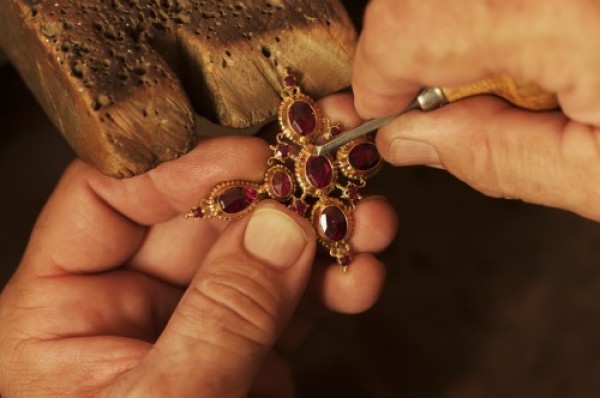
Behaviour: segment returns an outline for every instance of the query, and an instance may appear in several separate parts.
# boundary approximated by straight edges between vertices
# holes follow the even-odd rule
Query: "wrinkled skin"
[[[364,26],[355,58],[353,84],[357,111],[364,118],[388,115],[404,108],[423,86],[454,86],[503,73],[533,82],[558,95],[562,111],[537,113],[516,109],[500,99],[487,96],[467,99],[430,113],[410,112],[378,132],[378,146],[385,159],[396,165],[423,164],[444,168],[473,187],[490,196],[521,199],[530,202],[566,209],[600,222],[600,145],[600,3],[592,0],[562,1],[558,0],[498,1],[372,0],[367,7]]]
[[[141,176],[119,182],[104,176],[77,160],[67,170],[36,223],[22,263],[0,297],[0,394],[4,397],[68,396],[187,397],[236,397],[254,394],[285,397],[293,395],[292,379],[281,353],[293,348],[304,335],[323,308],[346,313],[363,312],[376,301],[384,281],[384,267],[373,254],[387,247],[396,232],[396,215],[383,198],[368,198],[356,207],[356,230],[351,244],[358,253],[346,274],[328,258],[315,257],[316,239],[308,222],[273,201],[263,202],[251,215],[235,222],[185,220],[182,215],[219,181],[235,179],[261,180],[269,153],[268,144],[257,138],[231,137],[203,141],[191,153]],[[349,95],[337,95],[321,101],[325,113],[349,127],[360,123]],[[296,311],[303,295],[302,309]]]

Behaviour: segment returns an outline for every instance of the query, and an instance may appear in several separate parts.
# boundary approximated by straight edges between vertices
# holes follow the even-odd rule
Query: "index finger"
[[[477,2],[465,1],[441,2],[433,0],[372,0],[367,8],[364,25],[354,61],[353,82],[357,109],[363,118],[383,116],[400,110],[412,100],[420,88],[426,86],[457,86],[502,73],[538,84],[545,89],[558,94],[565,113],[581,121],[593,123],[598,113],[593,111],[591,96],[600,99],[597,88],[600,82],[596,72],[600,62],[597,56],[600,50],[600,42],[584,39],[600,35],[598,10],[600,5],[582,1],[575,4],[537,0],[525,2],[516,0]]]
[[[357,48],[353,71],[353,86],[356,98],[356,106],[361,116],[369,118],[382,116],[397,112],[410,103],[422,86],[429,85],[456,84],[475,75],[481,75],[476,60],[467,59],[477,52],[482,29],[476,22],[483,6],[472,4],[467,7],[457,7],[455,2],[448,4],[432,1],[400,1],[372,0],[365,11],[364,26]],[[459,64],[463,62],[471,67],[467,70]]]
[[[230,137],[204,141],[182,158],[166,163],[143,175],[124,180],[116,180],[101,174],[89,166],[79,161],[74,162],[67,170],[36,223],[23,262],[25,266],[32,267],[37,274],[48,275],[59,275],[67,273],[92,273],[105,271],[120,266],[136,252],[144,240],[147,226],[164,222],[183,213],[190,205],[206,194],[218,181],[226,179],[255,179],[263,175],[268,149],[262,140],[244,137]]]

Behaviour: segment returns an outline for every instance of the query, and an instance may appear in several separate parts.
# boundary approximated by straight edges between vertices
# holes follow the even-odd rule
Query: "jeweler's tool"
[[[494,95],[502,98],[516,106],[524,109],[538,111],[558,109],[558,101],[556,95],[547,91],[532,83],[514,79],[506,75],[501,75],[482,80],[472,84],[453,88],[424,88],[409,106],[396,114],[386,117],[371,120],[356,128],[340,134],[326,143],[315,147],[312,153],[318,156],[334,150],[354,139],[370,133],[387,124],[403,113],[414,110],[430,111],[465,98],[478,95]]]

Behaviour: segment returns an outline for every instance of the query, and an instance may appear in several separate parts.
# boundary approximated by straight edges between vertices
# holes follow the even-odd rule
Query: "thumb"
[[[144,361],[127,376],[123,388],[126,396],[229,397],[245,396],[264,360],[292,315],[308,281],[315,251],[315,240],[312,230],[306,221],[276,203],[264,202],[248,217],[230,224],[213,247],[188,288],[164,331]]]
[[[489,97],[481,97],[465,100],[431,112],[413,112],[403,115],[378,132],[377,145],[383,157],[394,165],[424,164],[443,167],[476,189],[490,196],[521,199],[530,202],[570,210],[590,218],[600,221],[600,188],[591,182],[600,180],[600,129],[572,121],[559,112],[529,112],[510,107],[502,101]]]

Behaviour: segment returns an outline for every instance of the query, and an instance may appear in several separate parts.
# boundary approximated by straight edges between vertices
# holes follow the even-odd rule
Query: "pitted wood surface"
[[[0,45],[5,51],[51,119],[79,155],[106,174],[123,177],[139,174],[164,161],[175,158],[192,148],[197,139],[194,112],[225,126],[240,128],[256,125],[274,116],[279,100],[279,82],[287,66],[299,73],[303,87],[312,95],[318,97],[348,86],[350,77],[350,63],[356,37],[352,24],[339,0],[312,2],[296,0],[237,1],[223,0],[112,0],[93,1],[57,0],[7,0],[0,3]]]

